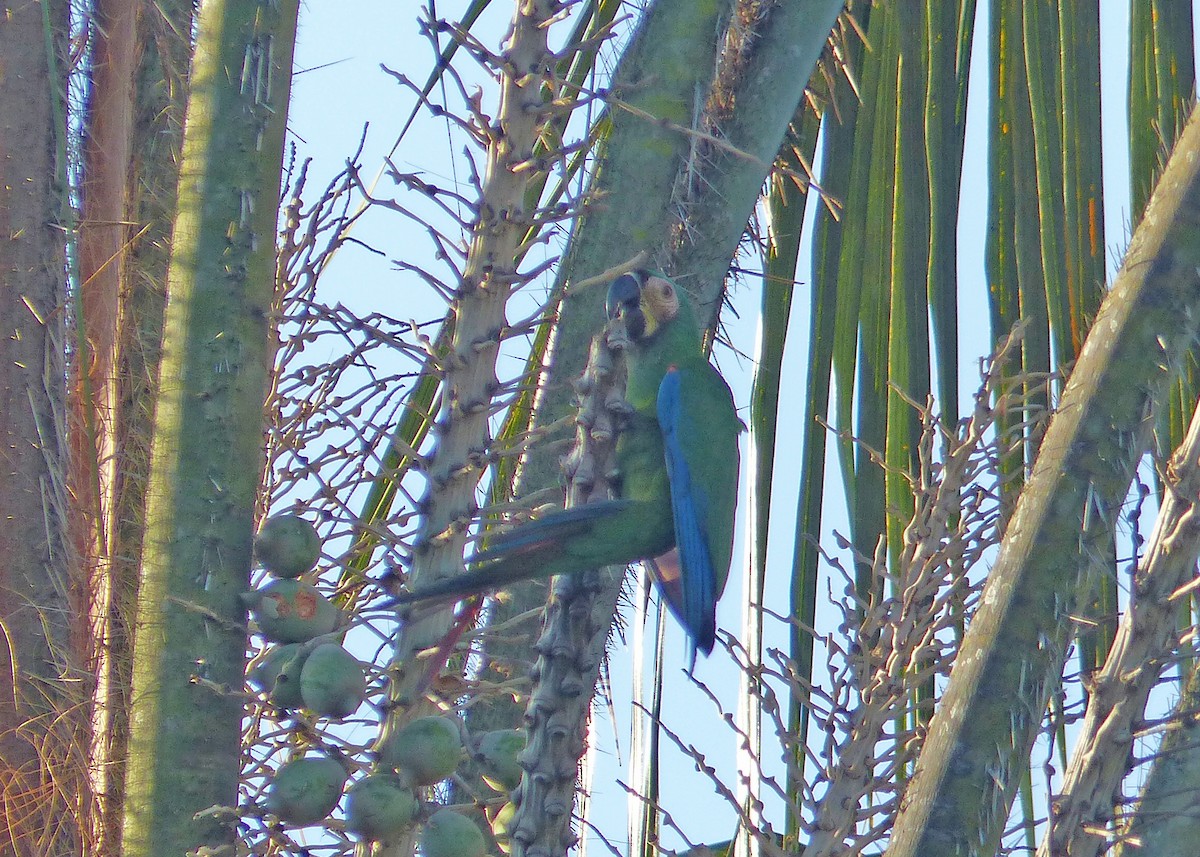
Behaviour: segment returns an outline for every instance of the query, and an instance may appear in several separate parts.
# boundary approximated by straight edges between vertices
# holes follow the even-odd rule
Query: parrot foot
[[[599,443],[606,443],[612,440],[615,430],[614,421],[607,407],[597,415],[594,425],[590,428],[589,434],[592,439]]]
[[[598,416],[593,397],[589,397],[581,404],[576,417],[576,423],[585,429],[590,428],[595,424]]]
[[[572,451],[560,461],[560,465],[569,480],[582,486],[589,486],[595,483],[595,457],[581,446],[576,446]]]
[[[611,320],[605,331],[605,341],[607,348],[613,351],[622,351],[631,347],[632,342],[623,319],[618,319]]]
[[[622,416],[627,416],[633,413],[634,409],[625,397],[622,391],[613,389],[606,398],[604,405],[606,411],[615,415]]]

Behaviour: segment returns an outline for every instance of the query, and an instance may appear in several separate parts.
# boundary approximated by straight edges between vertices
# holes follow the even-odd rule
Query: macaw
[[[474,556],[469,572],[396,597],[397,603],[470,594],[526,579],[646,560],[668,605],[689,635],[692,662],[697,650],[709,655],[715,642],[715,610],[731,565],[739,463],[738,435],[742,428],[728,384],[704,356],[698,323],[688,299],[672,281],[660,274],[638,270],[615,279],[605,302],[609,319],[623,318],[631,344],[627,351],[627,399],[633,410],[616,443],[621,498],[556,511],[494,538],[487,550]]]

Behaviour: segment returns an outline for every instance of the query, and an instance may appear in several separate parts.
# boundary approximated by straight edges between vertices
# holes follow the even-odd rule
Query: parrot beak
[[[643,338],[647,333],[647,327],[650,320],[643,309],[641,283],[636,274],[623,274],[611,283],[606,301],[606,313],[609,320],[624,319],[628,335],[635,341]]]

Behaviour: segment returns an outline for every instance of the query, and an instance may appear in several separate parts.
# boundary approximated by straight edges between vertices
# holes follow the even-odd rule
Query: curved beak
[[[624,319],[628,335],[635,341],[642,338],[645,332],[647,319],[641,304],[641,282],[635,275],[626,273],[622,275],[611,283],[606,300],[606,313],[609,320]]]

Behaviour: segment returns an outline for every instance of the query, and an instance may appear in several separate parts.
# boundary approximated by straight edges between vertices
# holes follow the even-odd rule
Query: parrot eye
[[[671,320],[677,316],[680,308],[680,299],[675,285],[670,280],[660,276],[652,276],[646,283],[645,287],[647,303],[653,307],[652,311],[659,322]]]

